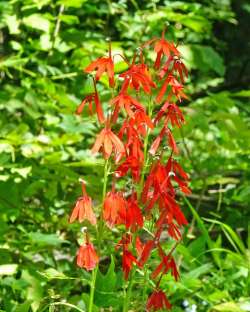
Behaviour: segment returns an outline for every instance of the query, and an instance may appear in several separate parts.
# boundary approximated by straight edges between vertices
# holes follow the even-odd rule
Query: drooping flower
[[[139,159],[131,156],[127,157],[123,163],[119,165],[115,172],[115,176],[118,178],[125,176],[130,169],[131,171],[132,177],[135,182],[138,182],[140,178],[141,168],[142,165]]]
[[[149,151],[152,155],[155,155],[162,140],[165,135],[167,136],[168,140],[169,147],[172,149],[175,154],[178,154],[179,152],[177,145],[172,134],[172,133],[169,128],[165,125],[162,129],[161,131],[152,144]]]
[[[147,66],[144,64],[132,64],[130,68],[125,72],[119,75],[119,77],[124,78],[124,85],[121,90],[127,91],[128,86],[129,86],[134,89],[138,92],[141,86],[145,93],[150,94],[151,94],[151,90],[152,88],[156,88],[156,84],[153,81],[149,73]]]
[[[151,252],[155,245],[155,241],[153,240],[148,240],[144,246],[139,259],[139,262],[141,266],[145,266],[144,265],[147,261],[151,253]]]
[[[120,214],[120,216],[122,221],[125,225],[128,230],[129,228],[133,231],[134,231],[139,227],[143,227],[143,218],[141,210],[138,205],[136,192],[135,194],[134,190],[132,194],[128,199],[127,202],[127,209],[122,211]]]
[[[111,53],[111,48],[109,45],[109,56],[107,57],[101,57],[92,62],[91,64],[86,67],[84,71],[87,73],[90,73],[96,70],[95,79],[97,82],[103,74],[103,73],[107,73],[109,80],[109,85],[110,87],[114,87],[115,83],[114,76],[114,64]]]
[[[163,254],[162,256],[162,260],[160,263],[152,273],[151,276],[154,279],[156,279],[160,273],[164,275],[165,274],[170,270],[171,270],[171,275],[175,278],[176,282],[179,278],[179,275],[176,264],[173,257]]]
[[[156,124],[164,117],[162,116],[166,116],[165,124],[168,119],[170,121],[172,126],[176,126],[179,128],[180,128],[182,123],[184,123],[184,117],[181,111],[177,105],[173,103],[165,102],[157,114],[155,120],[154,118],[154,123]]]
[[[155,290],[150,296],[148,299],[146,307],[147,311],[155,311],[163,309],[170,309],[171,307],[171,305],[167,298],[165,294],[162,290]]]
[[[127,202],[126,201],[122,193],[123,192],[116,192],[115,190],[111,190],[113,191],[107,193],[104,201],[103,212],[103,218],[107,223],[110,227],[112,227],[116,224],[120,224],[121,222],[120,214],[124,211],[126,211]]]
[[[124,277],[127,281],[130,272],[133,266],[133,263],[139,265],[138,261],[136,259],[131,252],[125,249],[123,250],[122,263],[122,267],[124,275]]]
[[[88,242],[87,242],[80,246],[77,256],[77,264],[80,268],[84,268],[89,271],[94,269],[98,263],[99,262],[99,258],[96,252],[92,243]]]
[[[162,35],[162,36],[160,39],[156,40],[154,49],[157,54],[157,55],[154,66],[157,69],[161,68],[160,67],[162,58],[164,55],[168,57],[171,55],[179,56],[180,54],[180,53],[175,46],[174,43],[170,42],[165,39],[165,30],[163,30]]]
[[[84,108],[85,104],[88,104],[89,106],[89,110],[91,114],[93,113],[92,109],[93,101],[94,101],[96,107],[96,111],[98,119],[100,123],[103,123],[105,120],[101,104],[100,100],[98,96],[97,92],[94,93],[86,96],[78,107],[76,111],[76,114],[81,114]]]
[[[145,109],[141,103],[140,103],[135,99],[129,95],[125,93],[120,93],[118,96],[111,100],[111,104],[115,104],[115,108],[112,117],[112,121],[115,123],[117,120],[119,112],[123,107],[129,116],[132,117],[134,116],[134,112],[132,109],[132,108],[135,110],[145,111]]]
[[[78,198],[76,203],[69,220],[70,223],[74,222],[77,219],[81,222],[85,220],[88,220],[91,224],[96,225],[96,218],[94,213],[92,209],[92,199],[88,196],[86,192],[85,184],[86,183],[82,182],[82,196]]]
[[[122,158],[125,153],[125,149],[123,144],[119,138],[114,134],[108,125],[106,125],[106,126],[97,136],[96,140],[92,149],[92,153],[96,153],[102,148],[103,155],[105,159],[109,159],[111,155],[114,150],[116,162],[117,161],[118,161]]]
[[[162,101],[163,97],[169,88],[169,90],[167,100],[168,101],[170,101],[173,95],[180,101],[184,98],[186,99],[188,98],[184,91],[183,92],[184,87],[175,77],[174,75],[170,74],[166,77],[166,78],[156,98],[156,102],[159,103]]]
[[[180,58],[171,55],[168,59],[165,64],[161,69],[159,73],[159,77],[162,79],[166,74],[167,76],[169,73],[176,72],[178,73],[181,81],[183,84],[185,81],[185,77],[188,77],[188,72],[186,67]],[[169,67],[173,66],[172,67],[172,68]]]

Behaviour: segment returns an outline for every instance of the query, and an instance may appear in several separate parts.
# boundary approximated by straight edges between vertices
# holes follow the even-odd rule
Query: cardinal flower
[[[123,192],[117,192],[116,193],[114,189],[112,191],[107,193],[104,201],[103,214],[103,218],[107,223],[110,227],[112,227],[116,224],[120,224],[121,222],[120,213],[127,210],[126,209],[127,203],[122,193]]]
[[[151,88],[156,88],[156,86],[154,82],[153,82],[148,70],[147,66],[144,64],[132,64],[130,68],[125,72],[118,76],[124,78],[124,86],[123,84],[122,90],[127,90],[128,86],[129,86],[134,89],[138,92],[141,86],[145,93],[150,94],[151,94]]]
[[[145,109],[142,104],[141,104],[135,99],[129,95],[124,93],[120,93],[118,96],[111,100],[111,104],[115,104],[115,108],[112,117],[112,121],[115,123],[117,120],[119,112],[122,109],[120,108],[124,108],[127,113],[130,117],[133,117],[134,115],[132,108],[135,110],[137,109],[138,110],[145,111]]]
[[[174,127],[175,125],[179,128],[180,128],[182,123],[185,121],[183,115],[181,111],[177,105],[173,103],[165,102],[157,114],[155,120],[154,118],[154,123],[156,124],[164,117],[162,116],[166,116],[166,120],[170,120],[172,126]]]
[[[127,174],[128,171],[131,170],[132,177],[135,182],[138,182],[140,178],[141,168],[141,163],[138,158],[130,156],[128,157],[127,157],[125,161],[120,165],[118,167],[116,170],[115,175],[118,178],[122,177]]]
[[[176,57],[171,55],[168,59],[167,61],[160,71],[159,76],[161,79],[167,74],[171,72],[177,72],[179,76],[182,83],[186,82],[185,81],[185,77],[188,77],[188,71],[186,67],[180,58]]]
[[[154,280],[160,273],[162,274],[166,274],[170,269],[172,276],[175,278],[176,282],[179,278],[179,275],[176,264],[173,257],[165,255],[163,255],[162,260],[160,263],[152,273],[151,276]]]
[[[96,153],[102,148],[104,158],[106,159],[110,158],[111,155],[114,150],[116,162],[120,160],[125,153],[125,149],[123,144],[119,138],[113,133],[109,126],[106,126],[97,136],[96,140],[92,149],[92,153]]]
[[[137,201],[137,197],[135,192],[133,192],[129,199],[127,201],[127,209],[122,211],[120,214],[122,221],[126,226],[127,229],[131,228],[132,231],[136,230],[139,227],[143,227],[143,218],[141,210],[138,205]]]
[[[183,90],[184,88],[182,84],[171,74],[169,74],[165,80],[161,88],[159,93],[156,98],[156,102],[159,103],[161,102],[163,97],[167,91],[168,87],[170,91],[169,91],[168,95],[167,100],[169,102],[174,94],[178,100],[181,101],[183,97],[184,98],[186,99],[188,98],[186,94],[185,94]]]
[[[146,307],[147,311],[155,311],[163,309],[170,309],[171,307],[171,305],[167,298],[165,294],[162,290],[158,290],[156,289],[150,296],[148,299]]]
[[[88,104],[89,106],[89,110],[92,115],[92,110],[93,100],[94,102],[96,107],[96,111],[98,119],[100,123],[103,123],[105,119],[104,120],[104,116],[102,108],[99,97],[98,96],[97,91],[96,93],[89,95],[86,96],[78,107],[76,111],[76,114],[81,114],[84,108],[85,104]]]
[[[94,269],[99,261],[99,258],[96,252],[92,243],[88,242],[87,242],[81,246],[80,247],[77,256],[77,264],[80,268],[84,268],[89,271]]]
[[[179,152],[177,145],[171,132],[169,128],[165,125],[162,129],[161,131],[152,144],[149,151],[152,155],[155,155],[162,140],[165,134],[167,136],[168,140],[169,147],[172,149],[175,154],[178,154]]]
[[[101,57],[92,62],[91,64],[86,67],[84,71],[88,73],[90,73],[94,71],[96,71],[96,72],[95,78],[97,82],[103,74],[103,73],[107,73],[109,79],[109,83],[110,87],[114,87],[115,83],[114,78],[114,64],[111,53],[111,47],[109,47],[109,56],[107,57]]]
[[[157,54],[157,55],[154,66],[157,69],[161,68],[160,67],[161,62],[162,58],[164,55],[168,57],[172,54],[176,56],[179,56],[180,54],[176,47],[175,47],[174,43],[168,41],[164,38],[165,36],[165,30],[163,30],[162,35],[162,37],[156,41],[154,49]]]
[[[78,199],[72,212],[69,222],[71,223],[78,219],[80,223],[81,222],[86,219],[87,220],[92,224],[95,225],[96,223],[96,218],[94,212],[93,214],[92,206],[92,202],[91,198],[87,195],[86,191],[85,184],[86,183],[82,182],[82,193],[83,195],[79,198]]]
[[[140,265],[139,264],[136,259],[131,252],[125,249],[123,250],[122,263],[122,267],[124,275],[124,277],[127,281],[130,272],[133,266],[133,262],[134,263],[138,265]]]

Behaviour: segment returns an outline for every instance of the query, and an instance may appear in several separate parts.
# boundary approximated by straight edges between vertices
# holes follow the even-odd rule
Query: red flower
[[[139,262],[142,267],[147,261],[150,255],[153,248],[154,248],[155,244],[154,240],[149,240],[144,246],[141,254]]]
[[[123,91],[127,90],[127,89],[130,84],[130,87],[134,89],[138,92],[141,86],[146,94],[151,94],[151,88],[156,88],[155,84],[152,80],[147,67],[144,63],[142,64],[132,64],[130,68],[125,72],[119,75],[119,77],[125,78],[124,83],[124,84],[122,88]]]
[[[123,144],[119,138],[111,131],[110,127],[106,126],[97,136],[95,143],[92,149],[92,153],[97,153],[101,148],[102,146],[103,150],[103,155],[105,159],[108,159],[111,155],[114,150],[116,162],[120,160],[125,153],[125,149]]]
[[[85,72],[90,73],[96,70],[96,74],[95,77],[96,81],[98,81],[102,75],[103,73],[107,73],[109,80],[109,85],[110,87],[114,87],[115,83],[114,78],[114,63],[111,54],[111,49],[109,46],[109,56],[107,57],[101,57],[92,62],[92,63],[85,68]]]
[[[111,104],[115,104],[115,108],[112,117],[112,121],[115,123],[117,120],[119,112],[121,108],[124,108],[129,116],[132,117],[134,116],[134,113],[131,108],[132,107],[137,110],[139,110],[144,111],[145,109],[142,104],[141,104],[136,100],[129,95],[124,93],[120,93],[118,96],[111,100]]]
[[[122,211],[121,210],[120,216],[122,221],[126,226],[127,229],[131,228],[132,231],[136,230],[137,227],[143,227],[143,218],[141,210],[138,205],[137,201],[137,197],[135,192],[133,192],[133,193],[129,198],[127,201],[127,209]]]
[[[154,49],[157,54],[157,55],[154,66],[157,70],[158,69],[160,68],[161,60],[163,56],[164,55],[168,57],[172,54],[176,56],[179,56],[180,54],[176,47],[175,47],[174,43],[168,42],[170,41],[165,40],[164,35],[165,37],[165,30],[163,30],[162,35],[162,37],[156,41]]]
[[[156,98],[156,102],[160,103],[161,102],[163,97],[166,92],[168,87],[170,87],[170,91],[168,95],[167,101],[169,101],[172,97],[174,94],[178,100],[181,101],[183,97],[184,98],[186,99],[188,98],[186,94],[183,91],[184,88],[182,84],[178,82],[178,80],[171,74],[169,74],[165,80],[163,84],[159,93]]]
[[[134,127],[135,125],[138,131],[142,136],[146,136],[146,132],[147,128],[153,129],[154,127],[154,126],[151,120],[147,114],[143,111],[141,110],[137,110],[134,115],[133,118],[130,119]]]
[[[165,255],[162,255],[162,260],[160,263],[152,273],[151,275],[153,279],[157,278],[157,277],[160,273],[165,274],[170,270],[172,275],[175,278],[176,282],[179,278],[179,274],[174,260],[173,257]]]
[[[115,175],[118,178],[122,177],[127,174],[128,171],[131,170],[132,177],[135,182],[138,182],[140,178],[141,166],[141,162],[136,157],[128,156],[125,161],[120,165],[118,167],[116,170]]]
[[[107,222],[110,227],[112,227],[116,224],[122,223],[121,222],[120,213],[126,210],[127,203],[122,193],[120,192],[115,192],[113,189],[112,191],[107,193],[104,202],[103,219]]]
[[[165,123],[168,121],[166,120],[170,120],[172,126],[174,127],[175,125],[180,128],[182,123],[184,123],[184,119],[183,115],[181,111],[177,105],[173,103],[165,102],[157,114],[155,120],[154,118],[154,123],[156,124],[161,120],[164,115],[166,115],[166,119]]]
[[[104,116],[102,108],[97,92],[96,93],[89,95],[86,96],[78,107],[76,111],[76,114],[81,114],[83,110],[86,103],[88,103],[89,107],[89,110],[92,115],[92,106],[93,100],[96,106],[96,110],[98,119],[100,123],[103,123],[105,119],[104,120]]]
[[[148,299],[146,307],[147,311],[155,311],[163,309],[170,309],[171,307],[171,305],[167,298],[165,294],[162,290],[155,290],[150,296]]]
[[[170,56],[165,64],[161,70],[159,74],[159,77],[162,79],[165,75],[171,73],[169,72],[174,72],[174,71],[178,73],[181,81],[183,84],[185,81],[184,77],[188,77],[188,71],[186,67],[182,61],[178,58],[176,57]],[[172,68],[170,70],[170,64],[172,64]]]
[[[94,212],[93,214],[92,206],[92,202],[91,198],[87,195],[84,182],[82,182],[82,190],[83,196],[79,198],[78,199],[72,212],[69,222],[71,223],[78,219],[80,223],[81,222],[86,219],[87,220],[92,224],[95,225],[96,223],[96,218]]]
[[[168,138],[168,143],[170,148],[171,148],[176,155],[177,153],[178,155],[179,151],[173,136],[169,128],[165,125],[162,129],[160,133],[156,138],[152,144],[149,151],[152,155],[155,155],[162,140],[165,134]]]
[[[127,281],[130,272],[132,268],[133,264],[134,263],[138,265],[139,265],[136,259],[132,254],[132,253],[124,248],[123,252],[122,261],[122,266],[124,274],[124,277]]]
[[[96,252],[92,243],[87,242],[81,246],[80,247],[77,256],[77,265],[82,268],[84,268],[89,271],[94,269],[99,261],[99,258]]]

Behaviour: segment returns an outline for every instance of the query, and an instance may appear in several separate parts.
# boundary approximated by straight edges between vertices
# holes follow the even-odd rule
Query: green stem
[[[148,150],[148,146],[150,130],[151,129],[147,129],[147,131],[144,142],[144,165],[142,171],[140,183],[140,189],[142,192],[144,180],[146,172],[148,165],[149,157],[147,157]],[[152,101],[151,99],[150,99],[148,107],[148,116],[151,118],[153,110]]]
[[[98,266],[96,266],[96,267],[92,272],[91,286],[90,293],[89,303],[88,312],[92,312],[93,308],[94,297],[95,287],[96,279],[98,268]]]
[[[124,301],[123,308],[123,312],[128,312],[129,308],[130,298],[131,298],[132,288],[134,280],[135,271],[136,271],[135,267],[133,267],[130,278],[128,283],[127,292],[125,289]]]
[[[88,312],[92,312],[93,308],[94,296],[96,279],[97,275],[98,267],[97,265],[96,267],[92,272],[91,284],[90,295],[89,303]],[[103,181],[102,199],[102,203],[104,201],[106,194],[108,178],[108,160],[105,160],[104,168]],[[101,210],[100,217],[100,221],[98,222],[97,231],[98,247],[99,253],[100,255],[101,249],[101,243],[103,231],[103,226],[104,224],[102,215],[102,211]]]

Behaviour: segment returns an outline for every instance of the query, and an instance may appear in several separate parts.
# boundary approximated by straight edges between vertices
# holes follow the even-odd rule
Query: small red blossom
[[[137,110],[144,111],[145,109],[142,104],[141,104],[135,99],[129,95],[124,93],[120,93],[118,96],[113,99],[112,98],[111,104],[115,104],[115,108],[112,117],[112,121],[115,123],[117,120],[119,112],[123,107],[129,116],[132,117],[134,117],[134,111],[130,108],[132,108],[135,110]]]
[[[165,294],[162,290],[155,290],[150,296],[148,299],[146,307],[147,311],[155,311],[163,309],[170,309],[171,307],[171,305],[167,298]]]
[[[168,59],[165,64],[162,68],[159,73],[159,77],[162,79],[164,76],[170,74],[168,73],[176,72],[178,73],[181,81],[183,84],[185,81],[185,77],[188,77],[188,72],[186,67],[180,58],[171,55]],[[172,68],[169,67],[172,65]]]
[[[132,64],[130,68],[125,72],[119,75],[119,77],[124,78],[124,85],[121,90],[127,90],[128,86],[129,86],[134,89],[138,92],[141,86],[146,94],[151,94],[151,88],[156,88],[156,84],[153,81],[149,73],[147,66],[144,64]]]
[[[137,197],[135,192],[133,192],[131,196],[128,198],[127,203],[127,209],[122,211],[120,214],[120,216],[127,229],[131,228],[132,231],[134,231],[139,227],[143,227],[143,218],[141,210],[139,206],[138,207]]]
[[[165,125],[162,129],[160,133],[156,138],[152,144],[149,151],[152,155],[155,155],[162,140],[165,134],[168,138],[168,142],[169,146],[173,151],[176,154],[180,153],[179,152],[177,145],[172,134],[172,133],[169,128]]]
[[[176,47],[175,47],[174,43],[168,41],[164,38],[165,36],[165,30],[163,30],[162,35],[162,36],[160,39],[156,40],[154,49],[157,54],[157,55],[154,66],[157,69],[159,69],[163,55],[167,56],[168,57],[171,55],[179,56],[180,54]]]
[[[153,279],[157,278],[160,273],[162,274],[166,274],[170,269],[172,276],[175,278],[176,282],[179,278],[179,274],[173,257],[171,256],[164,255],[162,256],[162,260],[160,263],[152,273],[151,276]]]
[[[165,102],[157,114],[155,119],[154,120],[154,124],[156,124],[162,119],[165,114],[166,117],[166,119],[165,124],[169,119],[173,127],[176,126],[179,128],[180,128],[182,123],[184,123],[184,117],[181,111],[177,105],[173,103]]]
[[[89,103],[88,104],[89,106],[89,110],[92,115],[92,109],[93,100],[94,102],[96,107],[96,111],[98,119],[100,123],[104,123],[105,120],[101,104],[100,100],[98,96],[97,91],[96,93],[89,95],[86,96],[78,107],[76,111],[76,114],[81,114],[84,108],[85,104]]]
[[[133,263],[139,265],[139,264],[136,259],[131,252],[125,249],[123,250],[122,263],[122,267],[124,275],[124,277],[127,281],[130,272],[133,266]]]
[[[167,101],[170,101],[173,95],[174,95],[180,102],[183,98],[188,99],[187,95],[183,92],[184,86],[171,74],[169,74],[165,80],[156,98],[156,102],[159,103],[161,102],[163,97],[167,91],[168,89],[169,91]]]
[[[98,81],[103,74],[103,73],[107,73],[109,80],[109,85],[110,87],[114,87],[115,83],[114,76],[114,64],[111,53],[111,49],[109,46],[109,56],[107,57],[101,57],[92,62],[91,64],[86,67],[84,71],[87,73],[91,73],[94,71],[96,71],[95,80]]]
[[[140,265],[143,266],[144,266],[144,265],[147,261],[150,255],[153,248],[154,248],[155,244],[154,240],[150,240],[146,242],[146,245],[145,243],[142,251],[141,254],[139,261]]]
[[[130,169],[131,171],[132,177],[135,182],[138,182],[140,178],[141,169],[142,165],[139,159],[135,157],[127,157],[125,161],[120,165],[118,167],[115,172],[115,176],[118,178],[125,176]]]
[[[111,155],[114,150],[116,160],[119,161],[125,153],[125,149],[123,144],[119,138],[113,133],[109,126],[106,126],[97,136],[95,143],[92,149],[92,153],[96,153],[102,148],[104,158],[106,159],[110,158]]]
[[[107,223],[110,227],[112,227],[116,224],[120,224],[121,222],[120,214],[122,214],[124,210],[125,211],[126,211],[127,203],[122,193],[123,192],[115,192],[113,189],[112,191],[107,193],[104,201],[103,218]]]
[[[84,220],[88,220],[91,224],[96,225],[96,218],[94,212],[93,214],[92,206],[92,202],[91,198],[87,195],[86,191],[85,184],[86,183],[82,182],[82,190],[83,196],[79,197],[76,203],[69,220],[70,223],[74,222],[77,218],[81,223]]]
[[[81,246],[80,247],[77,256],[77,264],[80,268],[84,268],[89,271],[94,269],[98,263],[99,262],[99,258],[96,252],[92,243],[87,242]]]

